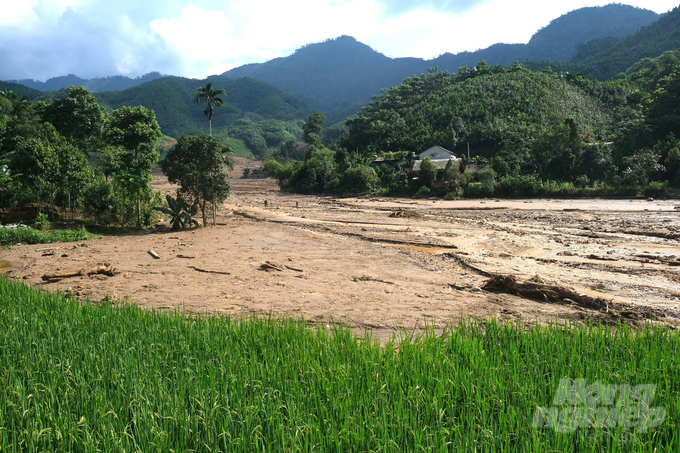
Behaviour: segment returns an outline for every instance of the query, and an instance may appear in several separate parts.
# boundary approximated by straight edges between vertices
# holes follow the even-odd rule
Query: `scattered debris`
[[[392,282],[379,279],[369,276],[362,276],[360,277],[353,277],[353,281],[356,282],[365,282],[370,281],[394,285],[394,283]]]
[[[156,252],[152,249],[151,249],[147,252],[155,259],[160,259],[160,257],[157,252]]]
[[[299,272],[303,272],[303,270],[301,269],[296,268],[286,265],[285,264],[285,268],[286,268],[293,271]]]
[[[194,257],[196,256],[188,255],[179,254],[178,253],[177,258],[192,259],[196,258]]]
[[[228,272],[218,271],[202,269],[194,266],[187,266],[199,272],[206,273],[215,274],[226,275],[230,275],[230,273]]]
[[[41,256],[45,257],[48,256],[53,256],[55,255],[55,251],[53,250],[49,251],[47,251],[42,254]]]
[[[564,300],[568,299],[576,302],[581,305],[592,308],[609,312],[612,307],[612,302],[601,298],[594,298],[584,294],[580,294],[571,289],[557,285],[547,284],[541,281],[540,277],[535,277],[524,282],[518,282],[514,276],[498,275],[492,275],[482,288],[488,291],[503,291],[529,298],[550,301]]]
[[[119,273],[107,263],[106,264],[94,268],[63,273],[46,274],[42,276],[42,280],[51,283],[57,282],[64,279],[83,276],[98,275],[103,275],[112,277]]]
[[[392,212],[388,215],[388,217],[393,218],[405,218],[414,219],[421,218],[420,214],[414,211],[401,208],[397,210]]]
[[[275,270],[280,272],[284,272],[284,268],[279,265],[276,264],[269,261],[264,262],[259,268],[259,270],[263,270],[268,271]]]
[[[34,250],[37,252],[44,251],[48,251],[55,250],[55,248],[53,247],[49,247],[47,248],[41,248]]]

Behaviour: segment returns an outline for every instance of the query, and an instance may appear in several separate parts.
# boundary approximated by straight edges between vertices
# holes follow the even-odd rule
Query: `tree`
[[[211,123],[215,108],[224,105],[224,100],[218,96],[222,95],[227,96],[225,89],[212,89],[212,83],[208,82],[205,87],[199,87],[194,99],[196,104],[207,104],[204,114],[208,117],[210,136],[212,136],[212,132]]]
[[[429,157],[425,157],[422,161],[419,168],[418,175],[420,183],[431,188],[432,184],[436,179],[438,171],[436,167]]]
[[[318,149],[322,147],[320,136],[319,136],[325,125],[325,116],[318,111],[310,116],[309,120],[303,126],[303,134],[304,140],[311,148]]]
[[[227,175],[224,171],[224,167],[227,166],[233,169],[233,164],[227,155],[233,153],[229,147],[222,147],[216,138],[204,135],[183,137],[179,139],[176,146],[170,150],[160,166],[170,183],[181,185],[177,195],[188,198],[190,202],[197,204],[202,214],[203,225],[206,226],[209,207],[215,208],[216,204],[222,202],[230,195],[231,185]]]
[[[141,227],[141,207],[142,201],[148,203],[152,198],[152,192],[149,184],[151,180],[151,171],[158,160],[159,155],[155,148],[155,143],[161,135],[161,130],[156,120],[154,111],[149,110],[142,106],[134,107],[123,106],[113,112],[107,133],[108,140],[112,145],[120,147],[126,152],[121,155],[114,179],[126,194],[129,202],[134,202],[136,206],[137,227]]]
[[[83,87],[69,86],[69,97],[55,100],[50,103],[43,104],[40,112],[43,119],[53,124],[58,132],[83,151],[87,150],[90,139],[99,135],[103,127],[105,115],[102,108],[98,103],[96,98]]]

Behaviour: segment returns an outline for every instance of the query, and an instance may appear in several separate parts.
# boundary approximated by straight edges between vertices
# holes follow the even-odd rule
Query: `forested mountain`
[[[100,78],[89,79],[83,79],[72,74],[49,79],[45,82],[42,82],[29,79],[10,81],[40,91],[54,91],[67,88],[70,86],[85,86],[90,92],[111,91],[122,91],[163,77],[165,76],[157,72],[152,72],[136,78],[131,78],[120,75]]]
[[[208,122],[203,112],[204,108],[194,103],[194,97],[198,87],[203,86],[208,82],[212,82],[214,87],[226,89],[227,95],[224,107],[217,109],[212,120],[212,127],[215,135],[226,137],[227,132],[230,137],[242,140],[249,150],[256,155],[265,156],[269,147],[277,147],[285,141],[302,136],[301,126],[304,121],[314,110],[296,97],[273,86],[250,78],[230,79],[214,78],[199,80],[176,77],[165,77],[124,91],[101,92],[96,94],[99,100],[113,109],[126,105],[132,106],[141,105],[155,111],[157,120],[164,134],[177,138],[183,135],[203,133],[208,131]]]
[[[576,68],[587,76],[596,78],[600,80],[608,80],[625,71],[635,63],[645,58],[654,58],[669,50],[680,48],[680,7],[677,7],[670,12],[662,16],[659,20],[648,26],[644,27],[634,34],[615,42],[609,41],[610,46],[597,53],[587,56],[577,63]]]
[[[0,91],[13,91],[21,98],[25,97],[31,100],[35,99],[42,94],[41,92],[32,88],[27,87],[24,85],[16,83],[0,81]]]
[[[554,20],[547,26],[535,34],[528,44],[499,44],[474,52],[464,52],[456,55],[446,54],[430,61],[417,58],[389,58],[347,36],[303,47],[288,57],[274,59],[266,63],[246,65],[226,72],[222,76],[230,78],[247,76],[267,82],[297,94],[310,105],[328,116],[331,123],[340,120],[356,111],[382,89],[394,86],[406,77],[415,74],[426,73],[429,66],[454,72],[463,66],[474,66],[483,59],[489,64],[511,64],[516,61],[541,60],[567,62],[576,54],[578,43],[585,43],[597,38],[626,36],[657,19],[658,15],[651,11],[618,4],[603,7],[582,8]]]

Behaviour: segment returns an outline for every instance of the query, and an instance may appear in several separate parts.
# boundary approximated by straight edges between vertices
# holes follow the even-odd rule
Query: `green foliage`
[[[36,230],[43,231],[48,230],[51,228],[51,224],[48,220],[47,215],[44,213],[39,213],[33,223],[33,225]]]
[[[424,185],[423,185],[416,191],[415,195],[418,197],[424,197],[430,194],[431,193],[431,189],[428,186]]]
[[[325,125],[325,116],[318,112],[316,112],[310,116],[309,120],[303,125],[303,137],[305,142],[312,148],[317,149],[322,146],[320,135]]]
[[[47,231],[43,231],[31,228],[8,228],[0,227],[0,245],[5,246],[15,245],[19,243],[24,244],[42,244],[58,242],[68,242],[81,241],[95,238],[96,236],[89,233],[83,228],[76,230],[63,229]]]
[[[419,182],[428,187],[431,187],[437,177],[438,170],[437,169],[429,157],[425,157],[422,161],[418,173]]]
[[[69,96],[46,103],[39,107],[39,113],[44,120],[50,122],[56,129],[63,136],[84,152],[89,151],[90,139],[96,139],[101,134],[104,123],[104,113],[96,98],[83,87],[70,86],[68,90]]]
[[[122,189],[124,202],[129,210],[135,209],[137,220],[137,228],[142,226],[142,205],[148,206],[147,212],[154,206],[153,193],[150,187],[151,177],[151,171],[157,162],[159,155],[155,148],[156,141],[161,135],[160,128],[155,118],[155,113],[142,106],[134,107],[123,106],[113,111],[107,132],[107,136],[110,143],[123,149],[126,153],[121,154],[114,177],[117,186]]]
[[[145,310],[130,304],[86,304],[0,279],[0,413],[0,448],[4,451],[134,451],[148,445],[159,451],[201,451],[208,445],[221,451],[303,451],[313,444],[318,451],[429,451],[452,450],[562,452],[595,451],[677,451],[680,383],[677,332],[652,326],[633,332],[626,326],[531,326],[507,323],[467,321],[436,335],[433,329],[418,337],[395,338],[383,346],[369,338],[359,339],[346,328],[310,329],[304,321],[234,320],[218,316],[196,316]],[[633,431],[635,442],[622,444],[621,431],[596,430],[567,433],[531,428],[536,407],[549,407],[563,377],[616,385],[658,384],[652,407],[664,408],[668,416],[660,426],[645,433]]]
[[[232,153],[229,148],[222,147],[217,139],[204,134],[199,136],[181,137],[174,148],[168,152],[166,157],[160,165],[170,183],[181,185],[178,194],[200,208],[203,220],[203,225],[207,226],[207,217],[210,209],[214,209],[228,197],[231,190],[231,185],[227,175],[223,169],[225,165],[233,168],[233,164],[227,155]]]
[[[171,217],[170,221],[172,230],[178,230],[192,227],[193,226],[199,226],[198,222],[191,217],[197,215],[197,204],[190,205],[183,199],[179,196],[174,199],[169,195],[166,195],[166,199],[168,207],[155,207],[155,209]]]
[[[380,186],[380,180],[374,169],[368,166],[362,165],[350,168],[343,172],[340,178],[338,190],[341,192],[350,193],[370,193],[376,191]]]
[[[214,113],[216,107],[224,106],[224,101],[220,96],[224,95],[226,97],[227,92],[223,89],[212,89],[212,83],[208,82],[205,87],[199,87],[194,97],[194,102],[197,104],[206,104],[206,108],[203,113],[208,117],[210,129],[210,136],[212,136],[212,120]]]

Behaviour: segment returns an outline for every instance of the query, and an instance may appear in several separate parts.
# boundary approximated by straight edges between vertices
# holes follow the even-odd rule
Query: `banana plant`
[[[155,207],[154,209],[170,216],[171,220],[172,230],[176,230],[188,228],[195,226],[199,226],[198,222],[191,217],[197,215],[197,205],[190,206],[186,201],[179,196],[174,199],[168,194],[166,197],[168,207]]]

